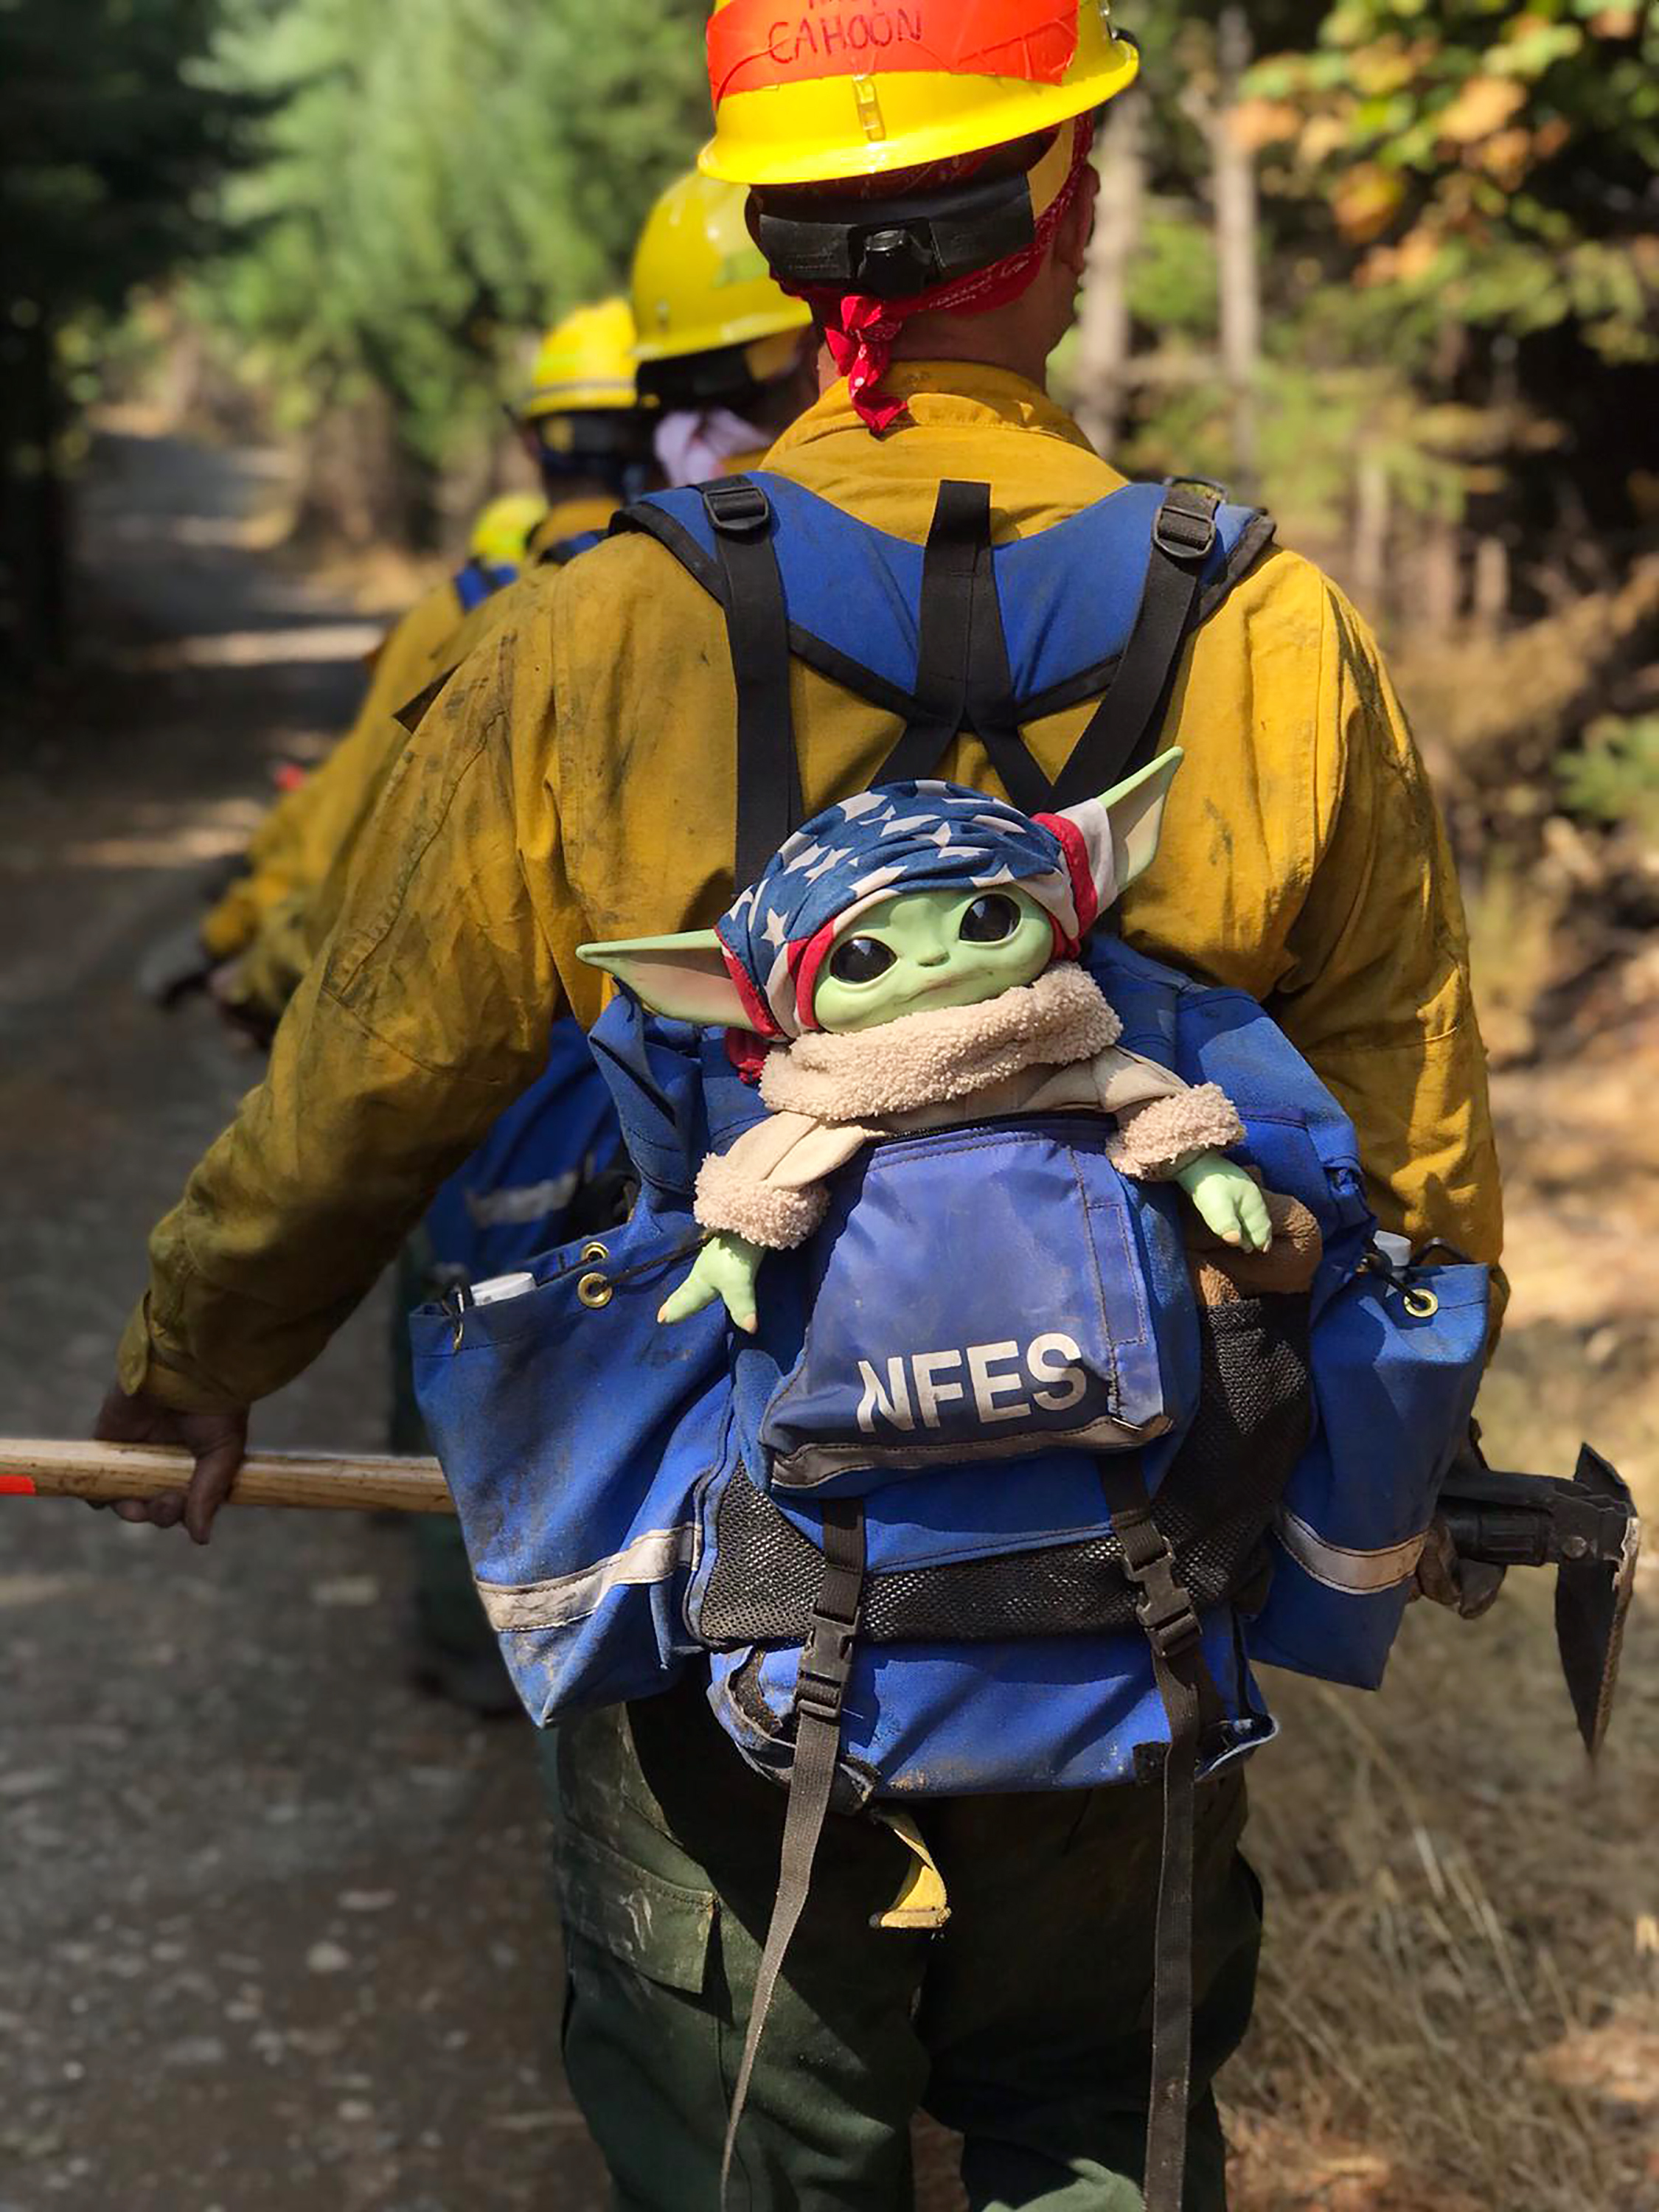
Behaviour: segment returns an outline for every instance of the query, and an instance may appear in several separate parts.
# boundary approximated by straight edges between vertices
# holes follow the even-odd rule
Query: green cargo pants
[[[1162,1806],[1155,1787],[937,1802],[919,1815],[951,1893],[951,1920],[936,1937],[871,1928],[897,1891],[908,1854],[890,1832],[865,1820],[832,1819],[820,1844],[812,1894],[784,1972],[753,2080],[731,2194],[735,2212],[911,2212],[908,2120],[920,2106],[964,2136],[963,2179],[974,2211],[1138,2212],[1148,2081],[1151,1959]],[[691,1682],[659,1698],[569,1721],[540,1741],[555,1817],[553,1857],[568,1948],[564,2056],[570,2086],[611,2171],[617,2212],[715,2212],[724,2122],[777,1875],[783,1794],[744,1765]],[[1187,2212],[1218,2212],[1225,2203],[1223,2142],[1209,2082],[1248,2025],[1261,1930],[1259,1885],[1237,1848],[1245,1812],[1242,1778],[1233,1774],[1200,1788],[1197,1848],[1194,2043]]]

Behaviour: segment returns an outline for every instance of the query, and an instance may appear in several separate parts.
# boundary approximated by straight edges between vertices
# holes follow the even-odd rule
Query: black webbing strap
[[[730,2107],[720,2168],[720,2205],[725,2212],[737,2137],[781,1969],[807,1899],[818,1842],[829,1812],[840,1753],[842,1714],[860,1613],[866,1562],[864,1509],[859,1501],[836,1501],[823,1507],[823,1557],[822,1577],[798,1671],[795,1695],[796,1732],[780,1857],[779,1883],[753,1990],[744,2045]]]
[[[940,483],[924,555],[919,616],[915,710],[908,726],[872,785],[929,777],[966,720],[975,571],[981,550],[989,546],[989,485],[948,479]]]
[[[804,817],[790,696],[790,649],[787,603],[772,538],[772,507],[761,487],[738,476],[704,486],[701,492],[721,562],[726,586],[726,617],[737,694],[737,812],[735,879],[738,890],[750,884]]]
[[[1028,749],[1021,734],[996,584],[993,551],[988,537],[975,567],[968,674],[968,726],[981,738],[1012,803],[1029,814],[1051,806],[1054,789],[1046,772]]]
[[[1049,804],[1048,781],[1020,738],[997,596],[990,534],[990,486],[983,482],[942,480],[925,550],[919,616],[915,712],[903,734],[872,781],[873,785],[928,777],[935,772],[944,752],[965,728],[981,736],[1012,800],[1030,811]]]
[[[1144,2194],[1146,2212],[1182,2212],[1190,2095],[1194,1834],[1197,1768],[1206,1707],[1217,1700],[1203,1656],[1200,1621],[1177,1574],[1169,1542],[1157,1525],[1136,1459],[1125,1455],[1099,1461],[1112,1526],[1122,1547],[1124,1571],[1137,1590],[1136,1611],[1151,1648],[1154,1676],[1170,1735],[1163,1769],[1163,1835],[1154,1943],[1153,2019]]]
[[[1198,615],[1204,568],[1216,540],[1215,514],[1222,495],[1212,486],[1179,479],[1168,486],[1152,528],[1146,574],[1134,624],[1109,684],[1055,781],[1054,805],[1072,805],[1101,793],[1151,755],[1161,725],[1180,655]]]

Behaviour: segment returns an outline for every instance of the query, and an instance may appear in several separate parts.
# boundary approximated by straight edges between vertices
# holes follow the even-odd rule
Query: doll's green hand
[[[1248,1251],[1265,1252],[1272,1242],[1272,1227],[1263,1193],[1253,1178],[1242,1168],[1212,1150],[1199,1153],[1174,1178],[1188,1194],[1207,1227],[1226,1243]]]
[[[734,1325],[749,1334],[757,1328],[756,1283],[764,1249],[734,1234],[716,1231],[703,1246],[686,1279],[659,1308],[657,1321],[668,1325],[686,1319],[718,1298],[723,1302]]]

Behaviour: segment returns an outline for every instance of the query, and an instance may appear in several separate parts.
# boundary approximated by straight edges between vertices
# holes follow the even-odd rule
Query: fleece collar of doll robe
[[[760,1084],[769,1115],[742,1134],[726,1153],[705,1159],[697,1180],[695,1212],[702,1226],[738,1235],[767,1249],[801,1243],[818,1226],[829,1202],[825,1179],[877,1138],[962,1120],[962,1108],[992,1116],[1084,1109],[1115,1114],[1120,1127],[1107,1150],[1120,1173],[1149,1179],[1170,1176],[1200,1150],[1237,1143],[1243,1133],[1236,1110],[1215,1085],[1191,1087],[1158,1064],[1117,1047],[1121,1024],[1086,971],[1066,963],[1034,981],[969,1007],[921,1011],[863,1032],[811,1035],[768,1055]]]
[[[826,808],[791,836],[715,925],[728,971],[757,1035],[774,1042],[814,1030],[813,991],[825,957],[858,915],[888,898],[931,889],[987,891],[1017,884],[1050,916],[1056,957],[1075,957],[1083,935],[1111,898],[1111,843],[1104,817],[1093,836],[1069,816],[1030,816],[983,793],[933,779],[884,785]]]

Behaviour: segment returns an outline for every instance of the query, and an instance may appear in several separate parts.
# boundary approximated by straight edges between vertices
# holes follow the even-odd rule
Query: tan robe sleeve
[[[1120,1173],[1145,1180],[1169,1180],[1201,1152],[1224,1149],[1242,1140],[1243,1131],[1237,1113],[1224,1092],[1214,1084],[1190,1087],[1169,1070],[1139,1055],[1114,1047],[1093,1062],[1101,1105],[1118,1119],[1118,1133],[1109,1146],[1109,1156]]]
[[[821,1223],[827,1206],[826,1177],[855,1155],[876,1132],[855,1123],[828,1123],[800,1112],[774,1113],[741,1134],[725,1153],[708,1158],[698,1174],[695,1208],[696,1218],[706,1227],[735,1234],[766,1249],[783,1249],[803,1243]]]

